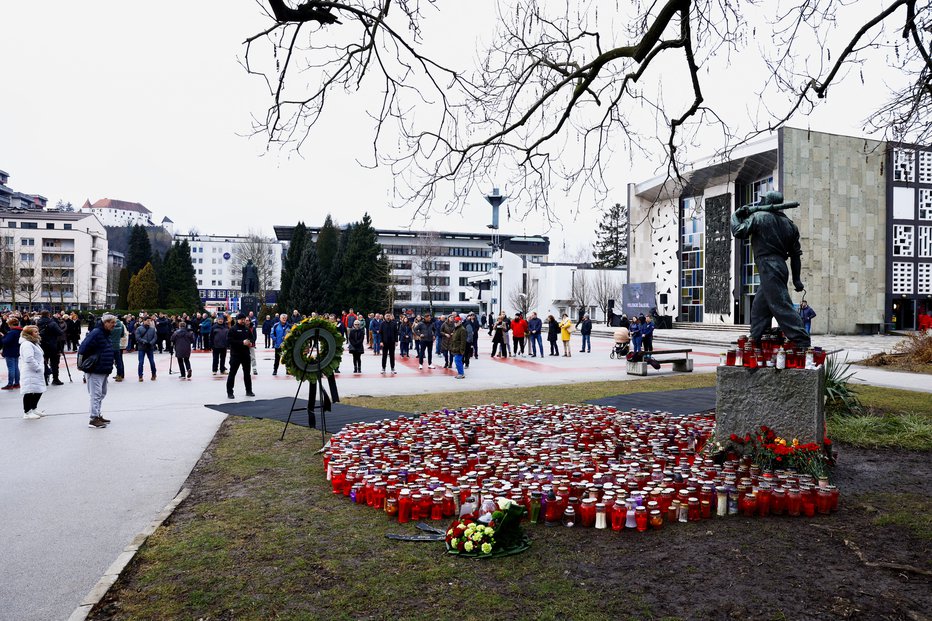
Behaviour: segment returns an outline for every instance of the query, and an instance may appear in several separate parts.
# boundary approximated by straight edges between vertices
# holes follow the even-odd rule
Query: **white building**
[[[106,229],[96,216],[87,213],[10,210],[0,209],[0,303],[5,307],[70,309],[75,308],[102,308],[106,303],[108,243]]]
[[[513,252],[503,251],[496,254],[494,267],[489,271],[469,279],[474,287],[471,297],[478,304],[480,312],[496,314],[503,310],[510,316],[519,310],[535,311],[543,318],[551,314],[559,319],[565,312],[575,320],[587,313],[594,322],[606,322],[612,304],[617,309],[621,308],[622,286],[628,281],[626,268],[610,269],[596,268],[588,264],[566,263],[532,262]]]
[[[493,258],[493,236],[485,233],[470,233],[376,229],[378,243],[382,246],[391,263],[396,294],[394,304],[394,310],[410,309],[417,314],[432,309],[436,313],[481,311],[472,281],[474,276],[490,272],[498,265]],[[519,263],[523,256],[528,263],[538,263],[546,260],[549,250],[549,240],[545,237],[522,237],[503,235],[494,237],[495,242],[517,254]],[[275,231],[279,241],[290,242],[294,226],[276,226]],[[315,242],[320,228],[307,227]]]
[[[120,227],[137,225],[148,226],[154,225],[152,212],[140,203],[104,198],[92,204],[87,199],[80,212],[93,214],[106,226]]]
[[[187,240],[190,247],[192,263],[195,270],[200,297],[208,309],[231,309],[238,308],[242,282],[242,269],[245,264],[244,254],[245,246],[251,242],[251,238],[244,236],[235,236],[183,234],[173,236],[173,242]],[[267,303],[273,303],[281,286],[283,243],[270,239],[263,245],[268,267],[259,266],[260,289],[265,290]]]

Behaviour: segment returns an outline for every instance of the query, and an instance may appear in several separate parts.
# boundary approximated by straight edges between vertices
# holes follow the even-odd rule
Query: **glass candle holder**
[[[717,489],[716,494],[716,515],[719,517],[725,517],[728,513],[728,490],[723,486]]]
[[[611,526],[613,531],[620,531],[624,528],[625,524],[627,511],[625,503],[622,499],[616,499],[614,507],[611,516]]]
[[[562,526],[569,528],[575,527],[576,521],[576,513],[572,506],[567,506],[562,517]]]
[[[688,499],[687,510],[687,517],[688,521],[699,521],[701,518],[701,507],[699,498],[695,497],[691,497]]]
[[[533,491],[531,494],[529,517],[531,523],[536,524],[540,523],[541,505],[541,492],[537,491]]]
[[[635,511],[635,516],[636,528],[638,532],[645,532],[648,527],[648,514],[645,506],[638,506]]]
[[[826,487],[819,487],[817,492],[816,507],[818,514],[826,514],[830,513],[832,500],[831,495],[831,491]]]
[[[608,526],[606,511],[606,507],[604,503],[595,503],[595,529],[606,529]]]
[[[800,490],[796,489],[791,489],[787,492],[786,509],[787,514],[792,517],[797,517],[801,514],[802,502]]]
[[[654,510],[649,512],[649,520],[651,528],[655,530],[660,530],[662,527],[664,522],[662,513],[658,510]]]
[[[591,528],[595,526],[596,522],[596,501],[592,498],[587,498],[581,503],[579,515],[579,525],[586,528]]]

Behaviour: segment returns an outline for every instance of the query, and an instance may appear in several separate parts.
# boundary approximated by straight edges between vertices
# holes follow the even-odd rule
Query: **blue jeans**
[[[464,375],[464,371],[463,356],[462,354],[454,354],[453,359],[454,364],[458,375]]]
[[[631,338],[633,345],[633,353],[637,353],[641,351],[642,342],[642,338],[640,335],[636,335]]]
[[[118,348],[114,352],[114,360],[116,369],[117,377],[123,377],[124,373],[123,350]]]
[[[18,357],[7,357],[6,361],[8,373],[8,386],[17,385],[20,383],[20,374],[18,364]]]
[[[807,334],[811,334],[811,321],[804,321],[804,327]]]
[[[533,334],[528,337],[531,342],[531,356],[544,356],[544,340],[541,336],[539,331],[537,334]]]
[[[150,349],[145,350],[138,350],[138,376],[143,378],[144,364],[145,358],[148,358],[152,375],[156,375],[156,369],[154,361],[153,351]]]
[[[377,333],[373,333],[373,349],[375,354],[379,354],[381,350],[381,336]]]
[[[582,334],[582,342],[581,351],[587,351],[591,352],[591,334]]]
[[[442,353],[441,348],[442,337],[439,334],[435,339],[435,353],[439,355]]]

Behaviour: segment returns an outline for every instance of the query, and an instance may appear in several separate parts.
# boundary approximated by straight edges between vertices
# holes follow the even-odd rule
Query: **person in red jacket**
[[[512,351],[514,356],[525,357],[525,343],[528,325],[521,312],[517,312],[514,319],[511,324],[513,343]]]

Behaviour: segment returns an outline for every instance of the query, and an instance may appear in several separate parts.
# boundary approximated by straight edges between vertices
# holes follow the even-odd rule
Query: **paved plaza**
[[[23,421],[19,391],[0,393],[0,520],[5,530],[0,542],[0,619],[14,621],[65,619],[137,533],[147,526],[177,493],[225,416],[203,405],[226,402],[225,377],[211,375],[209,353],[192,355],[193,380],[180,382],[177,373],[169,375],[169,355],[157,355],[158,381],[138,383],[135,377],[135,354],[127,355],[127,382],[110,384],[102,413],[113,421],[107,429],[97,430],[87,428],[87,394],[70,354],[73,384],[62,367],[63,387],[49,387],[39,406],[49,415],[37,421]],[[425,393],[605,380],[626,381],[625,362],[608,358],[613,343],[607,338],[593,338],[593,353],[563,357],[490,359],[488,338],[483,331],[479,359],[474,360],[465,380],[455,380],[452,371],[440,369],[418,371],[416,358],[396,361],[397,375],[380,375],[380,359],[367,353],[360,376],[345,372],[352,364],[345,359],[339,382],[341,396]],[[282,373],[272,378],[272,351],[261,350],[253,389],[258,400],[294,396],[296,382]],[[858,381],[932,392],[932,376],[857,368]],[[721,344],[697,341],[694,347],[696,373],[707,373],[715,370]],[[890,337],[843,337],[851,350],[870,350],[896,342]],[[663,349],[667,337],[683,338],[685,331],[658,331],[654,348]],[[649,372],[660,383],[671,372]],[[238,399],[245,399],[240,377],[235,390]]]

